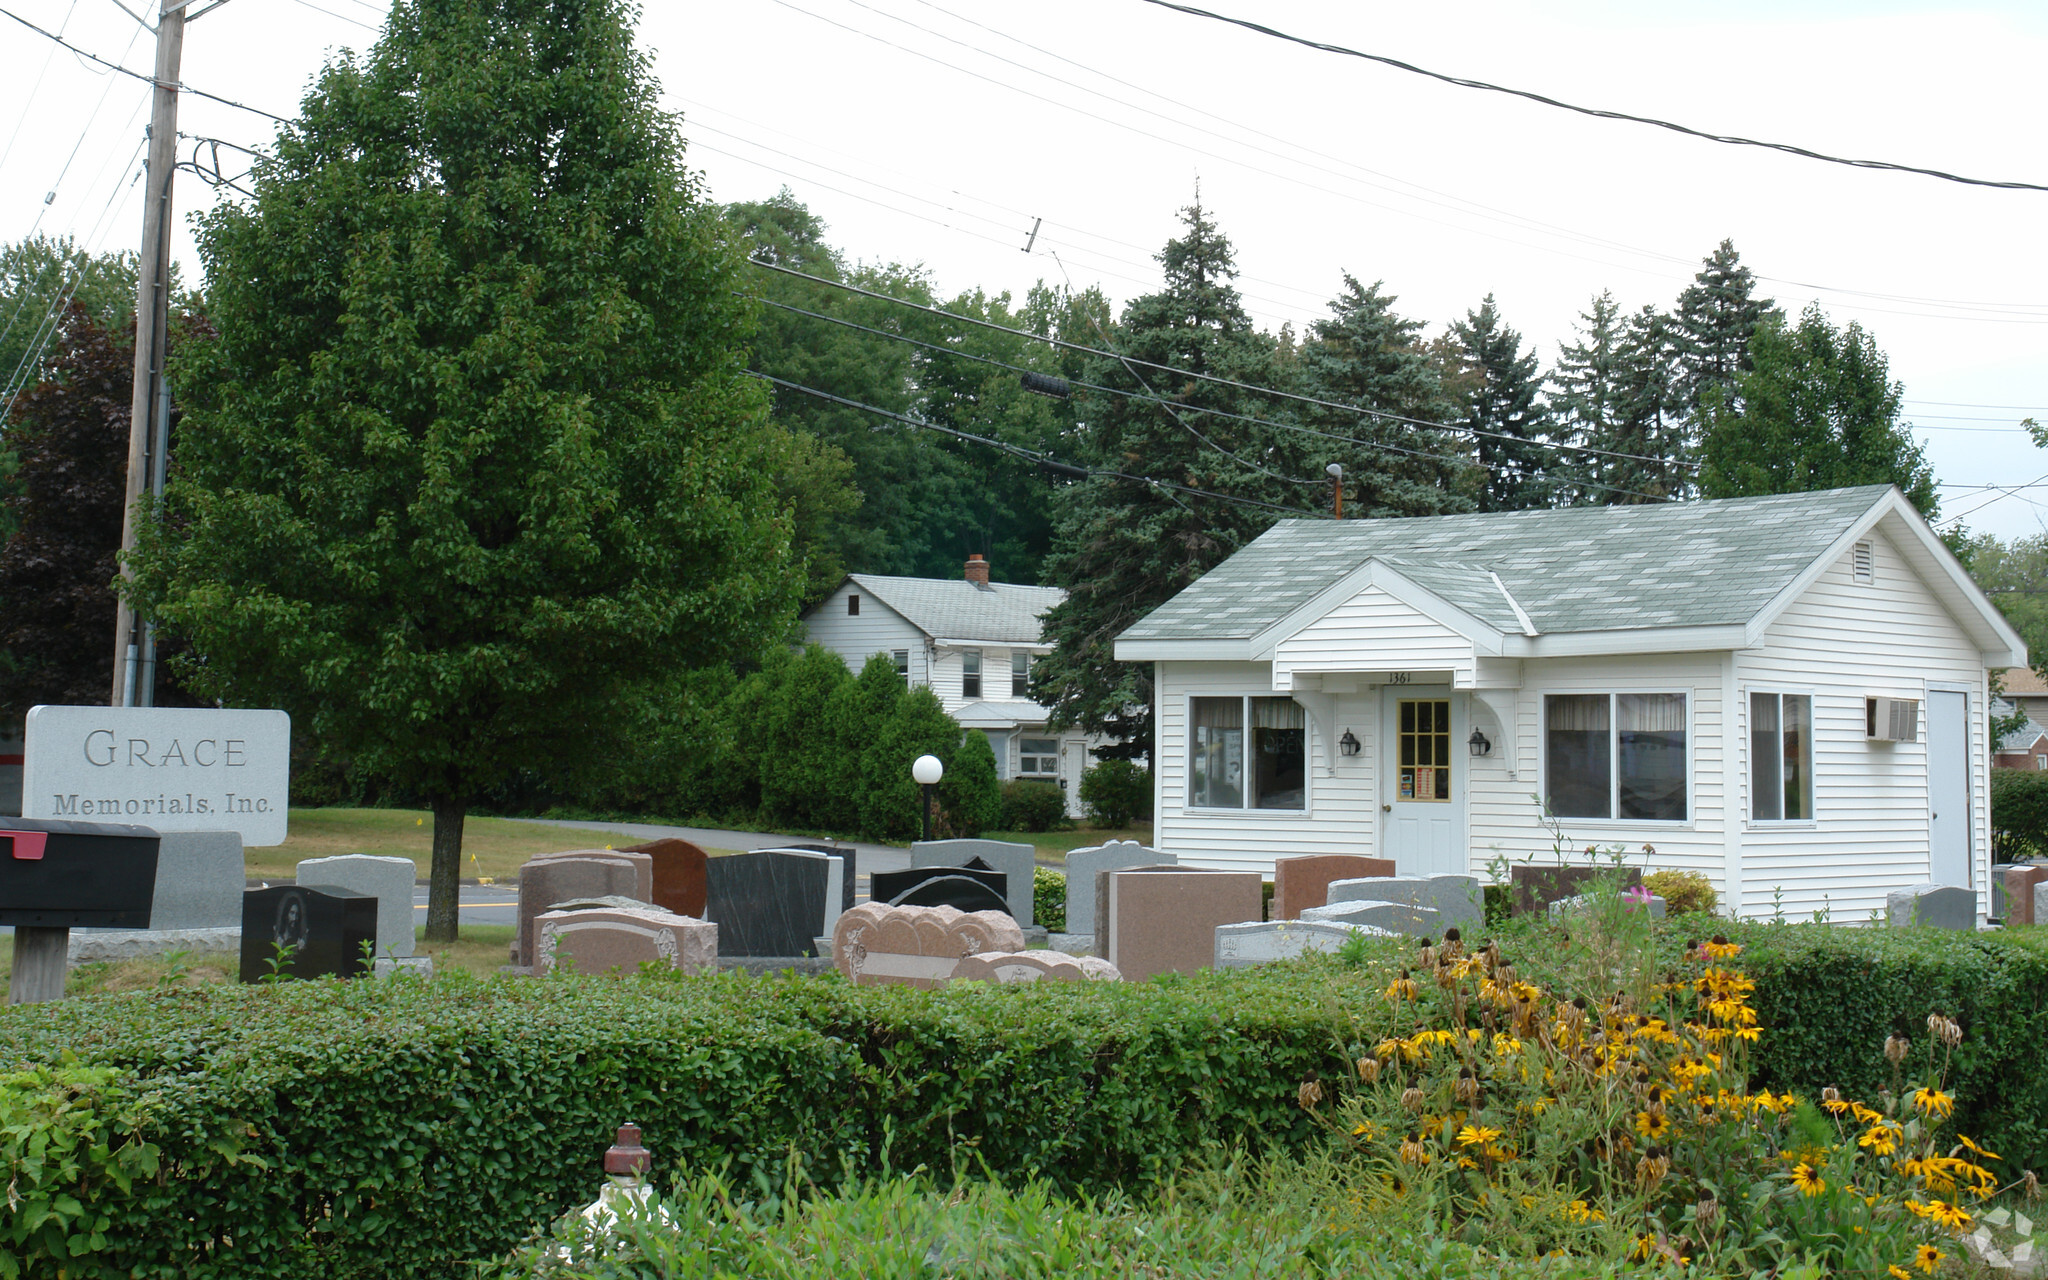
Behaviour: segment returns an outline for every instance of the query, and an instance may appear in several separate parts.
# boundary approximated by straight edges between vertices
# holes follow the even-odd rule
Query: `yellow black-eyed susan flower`
[[[1914,1264],[1924,1273],[1932,1274],[1938,1264],[1945,1256],[1941,1250],[1930,1244],[1923,1244],[1915,1251]]]
[[[1644,1137],[1653,1141],[1660,1141],[1666,1137],[1671,1126],[1668,1117],[1662,1114],[1646,1111],[1637,1113],[1634,1122],[1635,1130]]]
[[[1922,1087],[1915,1090],[1911,1096],[1915,1106],[1930,1115],[1945,1118],[1952,1114],[1954,1107],[1953,1097],[1939,1090]]]
[[[1827,1184],[1808,1163],[1801,1162],[1793,1168],[1791,1175],[1792,1185],[1807,1197],[1818,1196],[1826,1191]]]

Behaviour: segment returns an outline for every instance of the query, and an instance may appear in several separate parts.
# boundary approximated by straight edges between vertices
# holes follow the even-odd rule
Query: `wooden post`
[[[148,481],[153,452],[166,448],[169,421],[156,413],[167,335],[172,182],[176,158],[178,91],[185,17],[182,3],[159,17],[153,105],[145,182],[143,239],[139,258],[129,457],[121,546],[124,557],[136,547],[135,506]],[[150,699],[137,699],[141,642],[126,597],[117,602],[115,649],[110,706],[149,705]]]
[[[63,999],[68,963],[68,928],[17,926],[14,931],[14,947],[8,1001],[11,1005]]]

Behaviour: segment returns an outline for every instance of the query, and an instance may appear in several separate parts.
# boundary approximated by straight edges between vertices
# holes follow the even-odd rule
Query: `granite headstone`
[[[648,901],[668,911],[682,916],[702,918],[706,909],[707,897],[706,867],[709,856],[699,845],[679,838],[662,838],[626,848],[620,851],[646,854],[651,860],[652,885]]]
[[[1297,920],[1305,908],[1326,905],[1328,888],[1334,881],[1370,877],[1392,877],[1397,873],[1394,860],[1352,855],[1316,855],[1276,859],[1274,867],[1274,894],[1271,906],[1272,918],[1276,920]]]
[[[856,890],[858,850],[853,846],[829,843],[812,843],[796,842],[758,851],[785,851],[816,854],[840,858],[841,862],[841,884],[840,901],[842,909],[854,904]]]
[[[72,964],[101,960],[120,960],[177,951],[193,956],[239,952],[243,893],[248,884],[243,848],[238,832],[161,832],[149,923],[146,929],[73,928],[68,955]]]
[[[606,905],[548,911],[537,917],[537,972],[545,974],[562,967],[579,974],[634,974],[642,963],[659,963],[693,974],[711,973],[717,968],[717,925],[647,905],[624,906]]]
[[[719,951],[722,956],[802,957],[816,954],[816,938],[829,935],[842,910],[843,864],[837,856],[797,850],[764,850],[712,858],[707,865],[707,919],[719,926]]]
[[[518,927],[513,946],[513,965],[530,969],[535,965],[534,922],[538,915],[569,899],[617,896],[648,902],[652,892],[652,860],[647,854],[603,849],[564,852],[535,857],[521,867],[519,875]]]
[[[1067,909],[1065,932],[1070,935],[1092,935],[1096,932],[1097,910],[1100,901],[1099,884],[1101,872],[1146,866],[1175,865],[1178,858],[1132,841],[1114,841],[1102,845],[1070,851],[1065,860],[1067,883]]]
[[[1108,959],[1125,978],[1136,982],[1163,972],[1193,973],[1214,964],[1216,928],[1260,918],[1264,879],[1259,873],[1137,868],[1104,874],[1108,889],[1103,920]]]
[[[832,934],[832,958],[840,973],[856,985],[903,985],[930,990],[947,984],[961,958],[981,953],[1015,953],[1025,949],[1021,928],[1006,911],[961,912],[949,907],[893,907],[870,901],[841,914]]]
[[[277,973],[290,978],[357,977],[371,972],[367,952],[377,939],[377,899],[347,890],[290,885],[247,890],[244,895],[239,979],[250,984],[269,976],[282,947],[289,953],[277,964]]]
[[[1355,936],[1378,937],[1391,936],[1379,929],[1329,921],[1251,921],[1218,926],[1215,936],[1214,967],[1219,969],[1245,967],[1295,958],[1312,951],[1334,952]]]
[[[1301,922],[1349,924],[1369,927],[1404,936],[1435,936],[1446,927],[1439,910],[1411,903],[1367,900],[1345,900],[1304,910]]]
[[[1009,912],[1021,927],[1028,929],[1033,926],[1034,884],[1036,848],[1029,844],[977,839],[914,842],[911,846],[911,868],[970,866],[977,863],[1003,873],[1007,883],[1006,898]]]
[[[1021,952],[974,954],[962,958],[955,967],[952,976],[955,981],[977,980],[1005,984],[1041,981],[1117,981],[1122,977],[1106,960],[1093,956],[1072,956],[1050,951],[1023,951]]]
[[[1327,888],[1327,905],[1334,906],[1342,902],[1361,900],[1392,902],[1430,908],[1439,914],[1438,928],[1478,926],[1483,921],[1482,891],[1476,877],[1454,874],[1423,877],[1376,877],[1333,881]]]
[[[913,868],[895,872],[877,872],[870,876],[870,901],[893,906],[950,906],[962,912],[994,910],[1012,914],[1006,893],[1010,877],[975,858],[967,865],[948,864]]]
[[[299,861],[294,872],[298,884],[311,887],[337,887],[378,899],[377,955],[391,959],[413,955],[415,941],[413,892],[417,869],[411,858],[368,855],[341,855]]]
[[[2006,927],[2029,926],[2044,922],[2034,911],[2034,886],[2048,880],[2048,867],[2022,864],[2008,867],[1994,877],[1993,884],[2003,898],[2003,919]]]
[[[1967,888],[1930,883],[1923,883],[1891,891],[1887,894],[1887,919],[1891,927],[1924,926],[1955,930],[1974,930],[1976,926],[1977,895]]]

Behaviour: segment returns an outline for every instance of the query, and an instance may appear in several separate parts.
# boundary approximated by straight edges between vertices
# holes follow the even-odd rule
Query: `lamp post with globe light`
[[[912,777],[922,787],[923,839],[929,842],[932,838],[933,806],[933,788],[943,777],[943,764],[936,756],[925,754],[917,758],[912,765]]]

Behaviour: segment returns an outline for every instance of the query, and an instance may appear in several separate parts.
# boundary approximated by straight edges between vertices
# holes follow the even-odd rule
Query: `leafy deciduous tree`
[[[148,529],[135,561],[137,605],[206,655],[184,671],[205,695],[291,710],[300,729],[348,751],[359,769],[429,796],[436,816],[427,935],[453,939],[462,823],[472,797],[513,770],[537,762],[597,761],[620,750],[617,709],[687,669],[759,649],[789,624],[797,578],[771,483],[775,442],[763,431],[764,395],[740,367],[753,309],[736,296],[738,257],[715,210],[704,206],[619,0],[563,5],[547,0],[399,0],[375,49],[330,63],[258,172],[254,199],[200,219],[217,339],[189,344],[175,372],[189,408],[163,523]]]
[[[1706,401],[1700,484],[1708,498],[1792,492],[1871,484],[1896,484],[1923,515],[1932,518],[1939,507],[1933,474],[1908,425],[1900,421],[1901,384],[1889,378],[1887,358],[1857,321],[1838,331],[1816,304],[1807,309],[1794,327],[1775,315],[1764,320],[1750,344],[1752,367],[1738,378],[1735,396],[1728,402],[1712,391]]]

